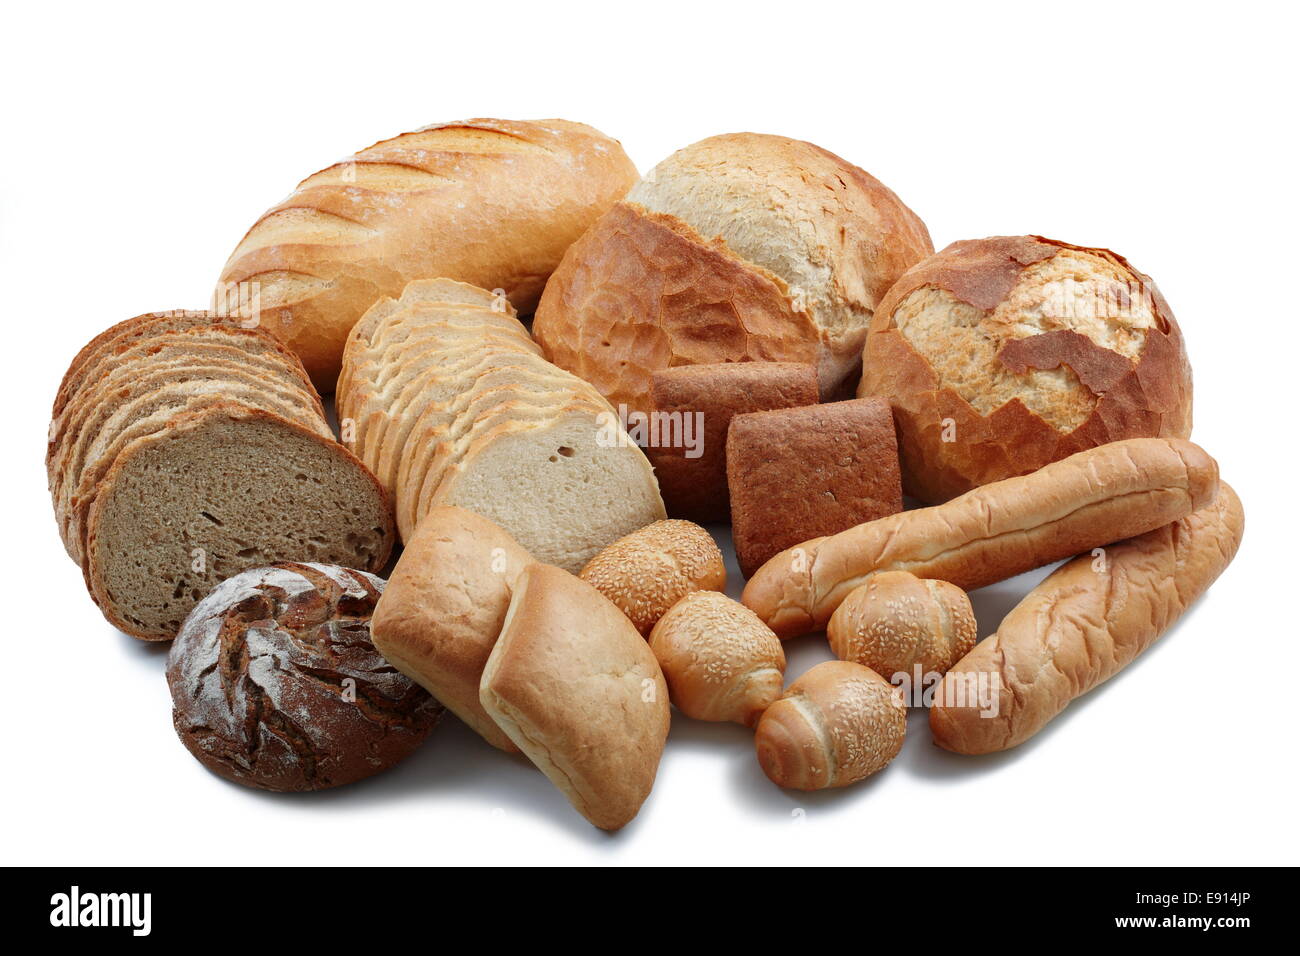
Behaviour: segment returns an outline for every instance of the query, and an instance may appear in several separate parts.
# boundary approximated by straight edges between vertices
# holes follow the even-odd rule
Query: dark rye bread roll
[[[363,572],[325,565],[287,563],[246,571],[223,582],[196,606],[171,647],[167,670],[175,727],[186,748],[211,771],[236,783],[271,791],[311,791],[354,782],[389,768],[414,751],[436,723],[443,709],[433,697],[386,662],[370,641],[370,618],[384,587],[383,580]]]
[[[221,402],[198,411],[179,414],[154,433],[139,438],[121,450],[97,487],[87,513],[84,573],[92,595],[109,621],[131,635],[150,640],[172,639],[193,607],[216,583],[245,570],[281,560],[315,560],[373,571],[383,569],[393,544],[394,526],[386,495],[369,471],[343,446],[277,414],[234,402]]]

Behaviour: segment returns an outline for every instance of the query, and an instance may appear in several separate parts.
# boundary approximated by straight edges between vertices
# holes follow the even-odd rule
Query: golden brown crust
[[[824,626],[844,598],[875,570],[906,570],[920,577],[942,579],[968,591],[1114,541],[1149,531],[1187,515],[1212,501],[1219,485],[1217,464],[1198,445],[1175,439],[1142,438],[1113,443],[1079,453],[1028,475],[985,485],[945,504],[896,514],[828,537],[810,541],[775,556],[749,580],[742,599],[783,639]]]
[[[549,360],[591,382],[613,405],[643,412],[650,410],[650,376],[654,371],[676,365],[753,361],[817,362],[819,333],[809,317],[794,310],[786,285],[780,278],[738,258],[720,241],[709,242],[678,218],[621,202],[604,215],[568,251],[546,287],[533,322],[533,333]]]
[[[837,658],[866,665],[892,682],[899,673],[914,681],[917,667],[922,675],[943,674],[967,653],[976,643],[977,625],[970,602],[964,591],[945,581],[920,579],[906,571],[881,571],[868,576],[865,583],[849,593],[831,617],[827,627],[827,638]]]
[[[479,515],[457,508],[434,508],[424,517],[394,568],[386,589],[375,610],[371,628],[374,645],[393,666],[421,685],[492,745],[510,753],[519,750],[481,707],[479,690],[483,669],[501,631],[516,578],[533,559],[503,529]]]
[[[1244,515],[1240,501],[1230,485],[1220,483],[1216,501],[1180,520],[1137,537],[1106,546],[1100,555],[1083,554],[1054,571],[1007,616],[995,634],[980,644],[951,670],[940,686],[929,718],[935,741],[943,748],[967,755],[1007,750],[1032,737],[1074,700],[1116,674],[1152,644],[1213,583],[1235,556],[1244,530]]]
[[[589,585],[559,568],[533,563],[518,576],[503,629],[484,670],[479,692],[483,708],[593,825],[615,831],[632,820],[652,788],[669,727],[668,691],[655,656],[622,612]]]
[[[712,537],[704,528],[683,520],[661,520],[646,526],[610,544],[589,561],[579,575],[623,611],[642,635],[648,635],[663,614],[681,598],[695,590],[720,591],[726,588],[726,571],[722,554]]]
[[[864,356],[864,373],[858,395],[879,395],[890,399],[898,429],[906,493],[935,504],[991,481],[1026,473],[1087,448],[1132,437],[1188,437],[1191,430],[1191,374],[1180,330],[1169,307],[1152,280],[1110,250],[1076,246],[1034,235],[957,242],[909,269],[885,295],[870,324]],[[1019,400],[1011,400],[985,415],[941,379],[930,363],[899,328],[894,314],[910,295],[924,289],[939,289],[987,316],[1008,298],[1027,269],[1068,250],[1092,256],[1121,270],[1147,296],[1156,320],[1135,360],[1101,346],[1076,331],[1056,329],[1009,341],[996,356],[1007,372],[1022,376],[1032,369],[1068,368],[1092,397],[1092,411],[1078,426],[1062,432]]]
[[[850,785],[884,768],[901,750],[906,728],[906,711],[901,692],[872,670],[853,662],[829,661],[817,665],[789,686],[782,698],[767,708],[756,729],[755,744],[759,761],[766,775],[779,786],[802,790],[816,790]]]
[[[264,214],[239,244],[221,274],[222,285],[259,282],[263,323],[300,355],[318,389],[333,391],[346,335],[358,318],[381,296],[399,294],[409,280],[441,276],[489,289],[502,288],[518,310],[529,313],[566,248],[637,180],[636,170],[617,142],[585,125],[559,120],[521,121],[478,119],[430,127],[385,140],[305,179],[287,199]]]
[[[689,365],[657,370],[651,374],[650,399],[653,410],[661,416],[679,416],[684,429],[688,420],[703,426],[691,433],[698,444],[692,448],[684,442],[646,446],[670,515],[700,522],[727,521],[731,518],[725,459],[726,436],[730,421],[736,414],[817,404],[819,397],[817,374],[814,366],[783,362],[742,362]],[[661,431],[665,422],[675,420],[659,418]]]
[[[705,721],[733,721],[752,727],[769,705],[781,695],[786,661],[779,639],[746,607],[715,591],[696,591],[677,601],[655,625],[648,642],[662,668],[673,703],[687,716]]]

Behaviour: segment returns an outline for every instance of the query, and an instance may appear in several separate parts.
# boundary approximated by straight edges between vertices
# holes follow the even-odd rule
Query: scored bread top
[[[558,120],[522,121],[477,119],[429,127],[385,140],[303,180],[289,197],[265,213],[237,246],[221,275],[222,284],[257,283],[265,322],[303,358],[318,388],[334,388],[348,331],[379,298],[398,295],[410,280],[443,275],[490,290],[499,288],[525,314],[532,311],[543,286],[568,246],[636,181],[636,170],[616,141],[585,125]]]

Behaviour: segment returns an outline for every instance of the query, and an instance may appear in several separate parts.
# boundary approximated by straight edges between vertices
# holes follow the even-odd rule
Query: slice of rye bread
[[[170,312],[156,312],[146,313],[117,323],[102,332],[80,349],[69,364],[56,395],[52,415],[57,416],[66,400],[83,382],[85,364],[107,348],[132,340],[147,337],[165,331],[178,331],[199,326],[217,326],[227,328],[247,328],[246,320],[204,312],[189,312],[178,310]]]
[[[164,362],[195,360],[205,356],[234,362],[282,381],[287,386],[301,388],[312,397],[323,417],[324,412],[318,395],[306,380],[300,364],[295,366],[274,350],[264,349],[266,338],[232,336],[230,330],[202,327],[179,332],[167,333],[137,342],[110,357],[106,355],[97,360],[95,377],[86,379],[67,400],[51,426],[51,444],[57,441],[76,417],[76,410],[97,403],[103,389],[136,375],[143,364],[152,367]]]
[[[529,353],[508,349],[466,347],[463,353],[458,352],[447,367],[431,365],[427,375],[420,374],[420,384],[406,397],[417,396],[424,402],[439,402],[448,400],[484,372],[501,365],[519,365]],[[392,426],[395,414],[388,404],[372,396],[367,399],[367,412],[351,420],[353,424],[350,447],[368,462],[375,462],[368,455],[375,454],[382,445],[388,430]],[[545,361],[533,356],[532,361]]]
[[[57,417],[68,402],[86,382],[94,382],[103,372],[105,366],[111,367],[122,353],[152,339],[169,334],[190,332],[199,329],[216,330],[232,333],[227,343],[241,346],[244,351],[262,354],[275,353],[303,378],[306,374],[299,359],[263,328],[246,328],[235,319],[212,316],[181,316],[149,314],[132,319],[111,328],[78,353],[65,375],[55,400],[52,416]]]
[[[103,435],[88,452],[77,479],[67,485],[71,491],[56,510],[65,547],[74,561],[81,563],[84,556],[85,523],[94,491],[122,450],[135,440],[160,431],[175,417],[223,402],[233,401],[282,415],[326,439],[333,440],[332,432],[323,420],[301,414],[300,410],[284,406],[249,387],[199,382],[173,386],[155,402],[152,410],[135,418],[130,424],[117,428],[113,435]]]
[[[472,440],[484,431],[500,423],[511,422],[525,428],[544,421],[566,408],[577,407],[594,410],[595,406],[581,396],[559,392],[550,388],[532,392],[512,386],[494,390],[479,397],[472,408],[436,432],[426,432],[417,440],[407,443],[412,452],[396,483],[396,507],[400,534],[413,533],[419,519],[427,509],[427,503],[449,465],[459,461]]]
[[[105,404],[102,411],[97,411],[75,437],[68,435],[56,460],[56,469],[51,476],[51,492],[55,497],[57,508],[60,492],[68,493],[75,488],[87,464],[92,461],[125,429],[160,407],[184,400],[191,395],[228,393],[242,403],[274,411],[300,423],[325,437],[333,438],[333,433],[307,397],[270,388],[257,379],[233,368],[190,366],[180,368],[155,370],[141,377],[140,385],[121,400]]]
[[[161,432],[136,440],[120,453],[95,492],[87,520],[85,574],[91,593],[108,620],[129,634],[148,640],[171,639],[197,601],[216,583],[240,571],[278,561],[312,561],[376,572],[384,567],[393,543],[393,522],[387,498],[376,480],[347,449],[273,413],[227,402],[173,419]]]
[[[260,384],[270,395],[279,396],[287,403],[304,405],[314,419],[325,422],[316,396],[247,364],[208,354],[201,354],[197,357],[179,357],[157,362],[144,362],[105,379],[101,387],[85,390],[66,407],[61,421],[52,423],[46,463],[52,492],[59,476],[66,472],[66,462],[78,446],[95,439],[97,430],[123,405],[164,384],[192,379],[208,379],[225,376],[234,381]]]
[[[191,362],[181,361],[142,365],[120,380],[110,380],[106,389],[90,392],[75,421],[71,419],[54,450],[52,465],[56,476],[66,474],[67,464],[76,459],[85,445],[96,440],[100,433],[118,414],[123,407],[149,395],[165,385],[179,382],[224,380],[234,384],[256,385],[268,395],[288,406],[299,408],[313,421],[325,422],[313,398],[301,389],[255,371],[248,366],[222,360],[204,357]],[[69,405],[69,413],[76,406]]]
[[[454,420],[461,410],[473,397],[490,389],[509,386],[532,392],[562,390],[566,384],[557,376],[545,377],[526,365],[508,364],[489,368],[474,376],[469,387],[448,400],[438,401],[438,394],[429,384],[418,379],[410,385],[411,394],[399,396],[386,424],[373,447],[361,458],[372,464],[372,468],[389,489],[395,486],[403,459],[417,455],[426,433]]]
[[[444,476],[429,506],[459,506],[493,520],[516,538],[537,560],[577,572],[604,547],[634,531],[666,516],[649,461],[635,445],[613,445],[603,439],[595,415],[587,411],[571,411],[535,428],[500,425],[479,440]]]

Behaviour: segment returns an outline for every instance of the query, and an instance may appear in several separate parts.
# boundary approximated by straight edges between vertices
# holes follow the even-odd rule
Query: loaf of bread
[[[898,426],[906,492],[924,501],[938,503],[983,484],[1028,472],[1092,446],[1134,437],[1189,437],[1192,419],[1192,381],[1181,332],[1167,303],[1151,280],[1110,250],[1075,246],[1033,235],[958,242],[911,268],[887,293],[870,323],[859,395],[879,395],[891,401]]]
[[[757,725],[755,743],[759,761],[766,775],[779,786],[803,791],[848,786],[883,769],[900,752],[906,729],[906,710],[901,691],[872,670],[853,662],[829,661],[817,665],[789,686],[784,695],[767,709]]]
[[[652,788],[669,727],[669,695],[654,655],[623,613],[588,584],[559,568],[533,563],[518,576],[501,634],[484,668],[480,690],[481,704],[507,735],[594,826],[615,831],[632,820]]]
[[[962,754],[981,754],[1011,749],[1033,736],[1076,699],[1115,675],[1158,639],[1213,583],[1235,556],[1245,528],[1241,502],[1231,487],[1221,482],[1215,502],[1169,525],[1075,558],[1046,577],[1004,620],[996,633],[968,654],[943,678],[929,716],[936,744]]]
[[[118,324],[100,335],[74,358],[56,397],[46,457],[49,486],[64,547],[83,570],[91,594],[114,625],[141,639],[170,639],[198,600],[225,577],[279,560],[318,561],[372,571],[382,570],[394,539],[389,503],[369,471],[334,440],[319,399],[298,359],[263,328],[244,329],[227,317],[181,312],[148,314]]]
[[[313,791],[355,782],[389,768],[416,750],[436,723],[443,709],[433,697],[388,664],[376,651],[369,638],[369,620],[384,581],[361,571],[310,563],[285,563],[245,571],[222,582],[194,607],[170,649],[166,676],[173,700],[173,722],[183,744],[209,770],[236,783],[271,791]]]
[[[660,164],[571,247],[547,285],[532,327],[548,358],[593,383],[613,404],[647,412],[651,373],[670,366],[754,360],[795,362],[817,366],[822,398],[833,397],[857,375],[867,324],[885,292],[906,269],[933,252],[926,226],[892,192],[861,169],[812,144],[777,136],[740,133],[711,137],[679,151]]]
[[[677,366],[654,371],[650,377],[650,400],[657,429],[645,445],[670,516],[701,522],[725,522],[730,520],[730,501],[727,483],[725,449],[729,423],[736,414],[817,404],[819,395],[816,366],[782,362],[743,362]]]
[[[394,567],[385,590],[376,607],[371,624],[374,645],[391,664],[433,694],[445,706],[492,745],[511,753],[518,750],[483,708],[478,696],[483,670],[503,626],[516,578],[533,559],[505,531],[485,518],[459,508],[434,508],[425,516]]]
[[[904,512],[796,546],[772,558],[748,581],[742,600],[780,636],[787,637],[823,628],[841,602],[874,571],[905,570],[919,577],[942,579],[968,591],[1117,540],[1149,531],[1182,518],[1212,501],[1218,486],[1218,465],[1198,445],[1175,439],[1144,438],[1112,443],[1078,453],[1031,474],[986,485],[942,505]]]
[[[678,600],[654,627],[648,643],[661,667],[673,704],[689,717],[709,721],[732,721],[752,727],[769,705],[781,695],[786,661],[779,639],[748,608],[715,591],[695,591]]]
[[[579,576],[593,586],[625,613],[643,636],[648,634],[665,612],[686,594],[699,590],[723,591],[726,584],[726,572],[722,554],[710,534],[703,528],[684,520],[665,520],[653,523],[618,540],[601,551],[582,570]]]
[[[888,403],[878,397],[738,415],[733,418],[726,436],[726,456],[734,547],[741,570],[747,578],[773,556],[801,542],[839,532],[901,511],[903,506],[895,432]]]
[[[915,683],[918,668],[921,676],[942,675],[973,648],[977,639],[977,626],[971,603],[964,591],[945,581],[922,579],[904,571],[882,571],[867,576],[865,583],[850,592],[831,617],[826,632],[833,653],[840,659],[863,664],[893,682],[900,673]]]
[[[636,169],[616,141],[585,125],[559,120],[521,121],[477,119],[429,126],[378,143],[305,179],[291,194],[257,221],[233,252],[220,277],[219,291],[243,286],[256,293],[238,297],[256,304],[261,323],[297,352],[320,391],[333,391],[348,331],[381,296],[398,296],[410,280],[444,277],[503,292],[520,312],[531,314],[547,280],[569,245],[637,181]]]
[[[396,503],[398,527],[404,541],[411,538],[423,515],[436,506],[463,507],[492,519],[538,560],[578,572],[603,546],[666,515],[651,468],[643,452],[628,438],[612,409],[589,384],[545,361],[507,304],[486,291],[447,279],[411,283],[397,300],[384,299],[370,309],[349,335],[337,399],[344,440],[375,472]]]

